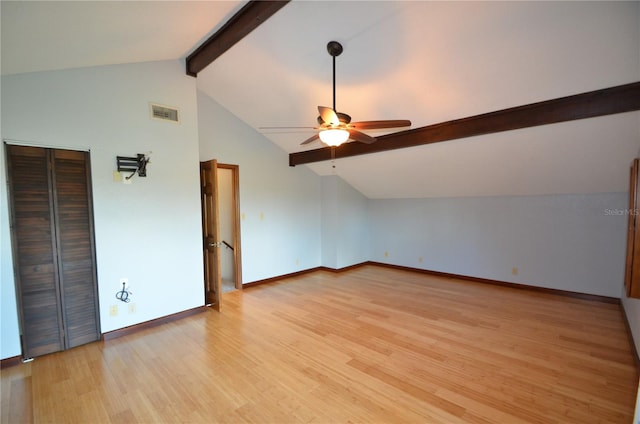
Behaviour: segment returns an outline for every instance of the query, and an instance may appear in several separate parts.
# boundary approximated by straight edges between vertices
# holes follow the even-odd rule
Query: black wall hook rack
[[[146,177],[146,166],[150,159],[143,154],[137,154],[137,157],[131,157],[117,156],[117,168],[118,172],[132,172],[134,175],[137,171],[139,177]]]

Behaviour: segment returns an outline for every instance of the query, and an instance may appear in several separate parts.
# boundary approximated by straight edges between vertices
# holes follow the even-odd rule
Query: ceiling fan
[[[346,142],[350,139],[356,141],[368,144],[374,143],[378,139],[360,131],[361,130],[381,129],[403,127],[407,127],[411,125],[411,121],[407,120],[384,120],[351,122],[351,117],[347,114],[336,111],[336,57],[340,55],[343,51],[343,47],[338,41],[330,41],[327,45],[327,50],[333,59],[333,107],[318,106],[319,116],[317,117],[318,127],[313,127],[319,131],[311,137],[301,143],[302,146],[313,142],[319,139],[326,144],[332,147],[336,147]]]

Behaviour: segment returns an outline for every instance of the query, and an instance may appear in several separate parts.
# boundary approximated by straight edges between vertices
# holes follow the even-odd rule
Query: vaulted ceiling
[[[640,81],[640,2],[570,2],[292,1],[198,74],[197,85],[204,92],[287,153],[322,147],[318,144],[299,146],[313,130],[264,130],[270,126],[314,126],[318,105],[331,106],[331,59],[326,50],[327,41],[338,40],[345,50],[337,59],[337,110],[350,114],[354,120],[411,119],[414,128],[544,100]],[[626,191],[628,165],[640,148],[640,112],[632,112],[466,138],[440,143],[304,165],[321,175],[337,174],[370,198],[556,194]],[[245,4],[237,1],[19,2],[2,1],[2,74],[6,74],[121,63],[184,58]],[[283,154],[283,166],[287,166],[287,154]]]

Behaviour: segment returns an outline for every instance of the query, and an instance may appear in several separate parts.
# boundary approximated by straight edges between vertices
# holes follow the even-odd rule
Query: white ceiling
[[[327,42],[334,39],[344,44],[344,53],[337,58],[337,109],[350,114],[354,120],[411,119],[413,128],[533,102],[640,81],[640,2],[567,2],[293,1],[199,74],[197,84],[200,89],[288,153],[322,146],[298,144],[313,132],[260,130],[265,126],[314,126],[318,105],[331,106],[331,58],[326,51]],[[532,128],[350,158],[309,165],[319,175],[337,174],[370,198],[554,194],[626,191],[628,165],[640,148],[640,112],[623,114]],[[244,2],[170,1],[84,2],[2,2],[2,74],[132,62],[183,58],[242,6]]]
[[[26,1],[1,1],[2,22],[2,75],[8,74],[127,63],[177,59],[184,57],[232,16],[245,3],[239,1]]]

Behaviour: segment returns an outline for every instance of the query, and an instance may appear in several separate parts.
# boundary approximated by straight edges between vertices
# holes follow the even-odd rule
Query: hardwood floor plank
[[[223,294],[221,312],[209,311],[111,340],[89,344],[38,358],[31,362],[2,370],[2,422],[129,423],[165,422],[300,423],[378,422],[391,423],[629,423],[632,418],[637,385],[633,356],[619,305],[438,277],[370,265],[339,273],[319,271]]]

